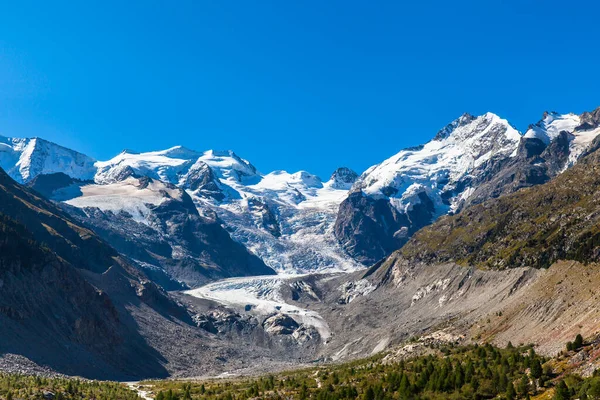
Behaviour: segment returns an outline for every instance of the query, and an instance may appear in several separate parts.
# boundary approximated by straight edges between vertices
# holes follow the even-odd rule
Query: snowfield
[[[114,213],[125,212],[130,214],[136,222],[143,223],[147,225],[151,225],[149,221],[151,211],[148,205],[158,206],[170,198],[175,199],[181,199],[181,195],[180,191],[170,188],[160,181],[152,181],[142,187],[138,179],[130,177],[121,182],[104,185],[90,184],[81,187],[81,196],[65,201],[68,204],[80,208],[86,208],[88,207],[97,208],[103,211],[110,211]]]

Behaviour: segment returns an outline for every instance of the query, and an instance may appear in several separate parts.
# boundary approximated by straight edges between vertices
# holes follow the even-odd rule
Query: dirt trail
[[[140,397],[145,400],[154,400],[154,398],[150,397],[151,387],[149,386],[144,386],[139,384],[139,382],[125,382],[126,385],[132,390],[136,391],[139,397]]]

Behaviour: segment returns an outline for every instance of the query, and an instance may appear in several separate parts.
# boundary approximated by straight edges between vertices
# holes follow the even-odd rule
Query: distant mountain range
[[[224,277],[289,272],[352,270],[371,265],[400,247],[417,231],[443,215],[456,213],[466,206],[547,181],[570,167],[592,146],[597,135],[600,111],[580,115],[548,113],[522,135],[509,122],[490,112],[477,117],[466,114],[451,122],[424,145],[404,150],[359,175],[347,168],[340,168],[326,181],[305,171],[290,173],[281,170],[262,175],[254,166],[231,151],[196,151],[178,147],[162,151],[139,153],[126,150],[109,161],[99,161],[39,138],[27,139],[0,138],[0,166],[16,181],[30,186],[50,199],[60,202],[76,219],[94,228],[108,242],[166,287],[195,286],[200,283]]]
[[[477,117],[465,114],[442,129],[425,145],[403,150],[360,175],[347,168],[338,168],[326,182],[306,171],[261,173],[233,152],[198,152],[180,147],[145,154],[126,150],[109,161],[100,161],[41,139],[0,139],[0,370],[13,367],[3,362],[3,354],[15,354],[62,373],[114,379],[131,379],[179,374],[188,376],[264,366],[265,370],[320,360],[335,361],[373,354],[410,337],[441,329],[453,329],[452,337],[487,338],[498,343],[515,337],[551,352],[578,328],[592,334],[597,319],[596,272],[583,264],[600,261],[599,208],[600,110],[580,115],[547,113],[523,134],[491,112]]]

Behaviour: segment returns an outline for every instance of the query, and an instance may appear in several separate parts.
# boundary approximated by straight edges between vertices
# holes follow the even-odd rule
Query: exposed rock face
[[[469,183],[474,189],[471,195],[461,205],[460,209],[473,204],[477,204],[486,200],[515,192],[520,189],[545,183],[566,169],[569,156],[569,141],[571,134],[563,131],[547,146],[540,139],[523,137],[519,146],[516,157],[482,165],[482,173],[476,174],[477,178]]]
[[[248,208],[251,213],[258,215],[257,222],[260,228],[264,229],[272,235],[277,238],[281,236],[281,228],[278,221],[276,216],[269,206],[258,198],[249,198],[248,201]]]
[[[600,108],[598,108],[591,112],[584,112],[580,117],[580,124],[577,128],[577,130],[582,131],[590,130],[598,128],[600,125]]]
[[[238,313],[221,311],[214,311],[204,314],[196,314],[193,318],[197,326],[213,334],[226,334],[234,332],[239,333],[244,332],[248,334],[249,333],[258,326],[258,321],[254,318],[248,315],[243,316]]]
[[[62,172],[55,173],[46,175],[38,175],[27,184],[27,185],[46,198],[51,198],[64,197],[65,192],[69,192],[68,188],[74,188],[68,196],[71,197],[80,194],[77,184],[81,184],[81,181],[70,177]]]
[[[183,187],[195,192],[204,197],[211,198],[217,201],[221,201],[226,197],[218,183],[218,181],[212,170],[205,162],[197,161],[190,169],[189,173],[185,177],[183,183]]]
[[[351,193],[340,206],[334,228],[335,236],[339,238],[344,248],[360,262],[367,264],[372,264],[403,245],[416,230],[431,223],[434,212],[433,204],[424,192],[417,195],[421,201],[406,213],[401,213],[385,199],[374,199],[365,195],[359,190]]]
[[[277,314],[268,318],[263,322],[263,326],[266,332],[275,335],[291,335],[299,328],[299,324],[295,320],[288,316],[283,314]]]
[[[331,175],[330,180],[332,183],[332,187],[339,189],[344,189],[349,190],[358,178],[358,174],[352,170],[346,167],[340,167]]]

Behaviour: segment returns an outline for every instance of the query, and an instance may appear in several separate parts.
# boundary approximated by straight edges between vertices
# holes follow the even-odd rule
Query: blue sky
[[[464,112],[480,114],[490,110],[508,119],[521,131],[540,118],[544,110],[581,112],[600,106],[600,91],[597,17],[600,7],[595,2],[526,0],[444,1],[182,1],[108,1],[94,2],[2,2],[0,6],[0,134],[8,136],[41,136],[101,159],[110,158],[126,147],[144,152],[180,144],[197,150],[232,149],[255,164],[261,171],[306,169],[325,178],[338,166],[346,165],[360,172],[405,147],[425,142],[434,136],[437,130]]]

